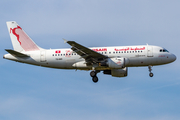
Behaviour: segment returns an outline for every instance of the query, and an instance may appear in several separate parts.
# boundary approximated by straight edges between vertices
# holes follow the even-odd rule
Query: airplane
[[[10,49],[4,49],[10,54],[5,54],[2,58],[18,62],[25,63],[38,66],[46,67],[50,68],[65,69],[88,70],[87,71],[91,70],[90,75],[94,83],[97,83],[98,81],[97,73],[103,71],[104,74],[113,76],[114,77],[126,77],[128,74],[128,67],[140,67],[147,66],[149,70],[149,76],[153,78],[152,66],[167,64],[176,61],[176,56],[164,48],[162,47],[150,45],[123,46],[101,47],[95,47],[89,48],[82,45],[74,41],[69,41],[64,38],[64,42],[69,44],[72,47],[68,49],[44,49],[38,46],[24,31],[15,21],[6,22],[9,33],[14,50]]]

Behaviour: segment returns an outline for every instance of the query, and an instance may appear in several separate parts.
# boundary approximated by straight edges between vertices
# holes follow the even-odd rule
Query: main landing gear
[[[150,71],[152,71],[152,66],[150,64],[148,67],[150,73],[149,74],[150,77],[153,77],[154,74]]]
[[[90,76],[91,76],[94,83],[97,83],[98,81],[97,73],[101,71],[94,71],[94,70],[90,72]]]

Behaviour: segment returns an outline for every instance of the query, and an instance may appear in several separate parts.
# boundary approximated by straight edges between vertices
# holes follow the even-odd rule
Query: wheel
[[[92,77],[96,76],[97,73],[95,71],[91,71],[90,74],[91,78]]]
[[[93,82],[96,83],[98,82],[98,78],[99,77],[95,76],[93,77],[92,78]]]
[[[153,77],[153,73],[149,73],[149,76],[152,77]]]

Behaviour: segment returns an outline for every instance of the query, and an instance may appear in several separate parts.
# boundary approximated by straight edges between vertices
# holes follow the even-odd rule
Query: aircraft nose
[[[176,59],[176,56],[173,54],[171,54],[171,57],[170,57],[173,63]]]

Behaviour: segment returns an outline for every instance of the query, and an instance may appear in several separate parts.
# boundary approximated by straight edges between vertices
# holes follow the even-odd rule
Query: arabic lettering
[[[145,50],[145,47],[140,48],[136,47],[135,48],[127,47],[128,48],[120,49],[115,48],[114,50],[117,51],[126,51],[131,50],[135,51],[140,50]]]

